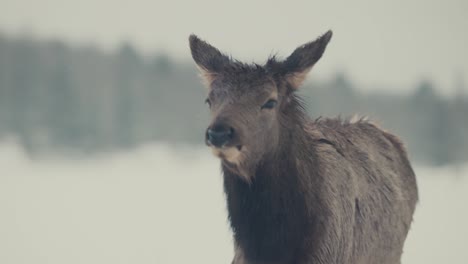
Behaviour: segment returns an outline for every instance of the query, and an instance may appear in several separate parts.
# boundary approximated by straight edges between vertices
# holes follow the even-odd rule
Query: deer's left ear
[[[217,49],[206,42],[202,40],[195,35],[190,35],[189,40],[191,52],[193,58],[201,72],[201,74],[204,80],[209,86],[216,75],[222,71],[223,67],[230,62],[230,58],[223,54]]]
[[[326,48],[326,47],[332,36],[332,31],[328,31],[314,41],[305,44],[297,48],[286,60],[282,62],[282,70],[288,82],[289,82],[293,89],[297,89],[301,85],[305,79],[308,73],[319,59],[321,58]]]

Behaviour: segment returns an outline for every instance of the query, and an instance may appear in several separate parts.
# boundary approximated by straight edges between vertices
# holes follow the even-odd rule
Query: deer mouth
[[[240,161],[242,154],[243,146],[241,145],[236,145],[234,146],[224,146],[220,148],[213,147],[211,148],[214,155],[218,157],[224,161],[226,161],[232,164],[238,164]]]

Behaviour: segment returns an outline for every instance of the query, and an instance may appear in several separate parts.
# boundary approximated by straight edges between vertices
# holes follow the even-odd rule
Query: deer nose
[[[221,147],[229,142],[233,138],[234,134],[234,130],[232,127],[224,125],[214,125],[216,126],[209,127],[207,130],[206,136],[207,142],[208,144],[217,147]]]

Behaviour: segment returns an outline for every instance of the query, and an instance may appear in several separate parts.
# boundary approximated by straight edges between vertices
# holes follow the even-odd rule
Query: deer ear
[[[319,59],[321,58],[324,52],[326,47],[332,36],[332,31],[328,31],[314,41],[305,44],[297,48],[282,64],[282,70],[284,71],[286,79],[292,85],[293,89],[297,89],[301,85],[305,79],[308,73]]]
[[[202,40],[195,35],[190,35],[189,40],[191,52],[192,56],[198,67],[200,69],[201,75],[207,84],[211,84],[216,75],[220,73],[225,65],[230,62],[230,58],[223,54],[217,49],[206,42]]]

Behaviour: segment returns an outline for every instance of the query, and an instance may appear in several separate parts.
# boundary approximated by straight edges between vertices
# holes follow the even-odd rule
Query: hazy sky
[[[372,85],[377,84],[393,87],[403,92],[408,91],[422,78],[430,78],[447,93],[454,92],[455,79],[468,79],[468,0],[386,1],[367,0],[357,1],[254,1],[250,0],[232,1],[209,0],[189,1],[150,1],[82,0],[78,1],[62,0],[0,0],[0,30],[15,34],[29,32],[39,37],[66,39],[78,43],[95,43],[105,49],[114,49],[124,40],[128,40],[145,52],[168,51],[172,56],[182,59],[189,59],[187,38],[190,33],[195,33],[222,50],[242,60],[263,62],[268,55],[276,52],[284,56],[292,52],[295,47],[311,40],[330,28],[335,32],[334,37],[322,61],[314,70],[312,78],[327,78],[337,70],[345,70],[362,89],[370,89]]]

